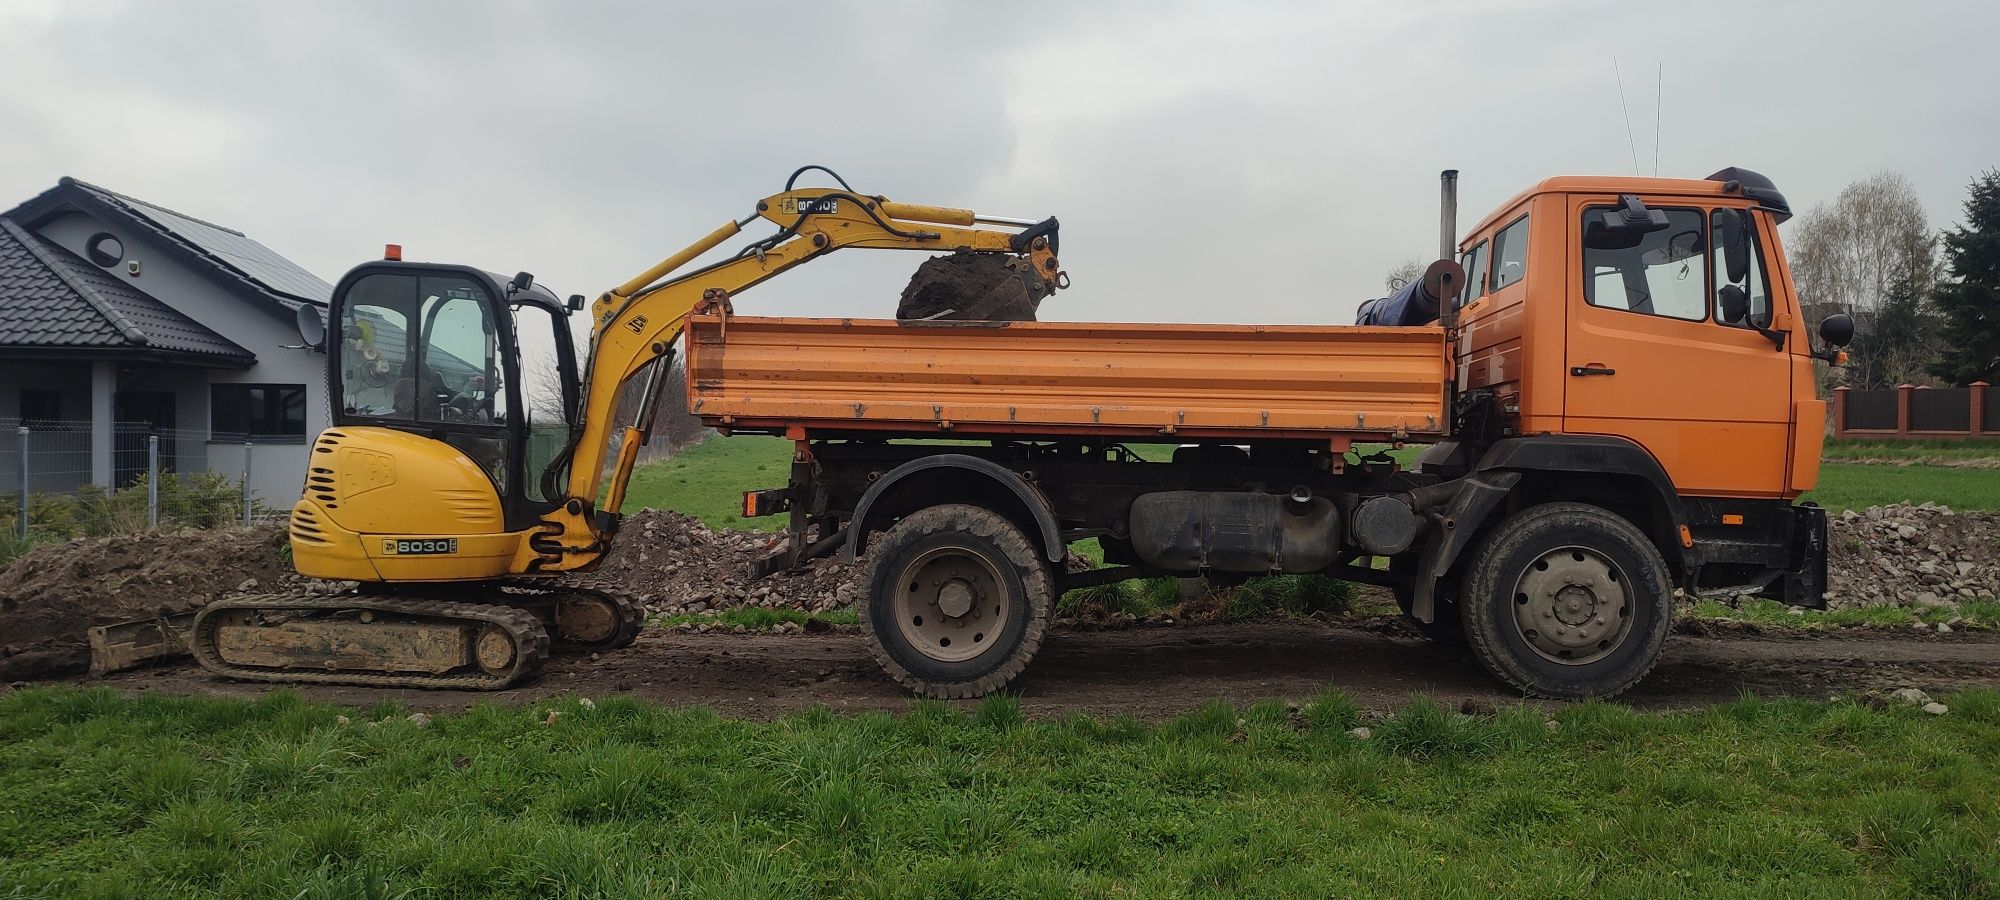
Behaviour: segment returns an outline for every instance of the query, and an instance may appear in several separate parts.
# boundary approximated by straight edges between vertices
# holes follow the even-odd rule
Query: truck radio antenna
[[[1635,176],[1643,174],[1636,154],[1636,143],[1633,137],[1628,106],[1622,84],[1622,73],[1619,68],[1617,58],[1614,53],[1614,76],[1616,80],[1628,138],[1628,143],[1631,153]]]

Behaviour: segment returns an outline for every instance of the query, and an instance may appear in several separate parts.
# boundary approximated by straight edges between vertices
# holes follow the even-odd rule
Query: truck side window
[[[1636,243],[1594,227],[1609,206],[1586,207],[1583,220],[1583,284],[1586,303],[1594,306],[1693,321],[1707,318],[1707,239],[1701,210],[1685,208],[1666,208],[1669,228],[1642,235]]]
[[[1493,253],[1491,269],[1488,279],[1489,290],[1498,291],[1524,280],[1528,246],[1528,218],[1524,215],[1497,234],[1493,240]]]
[[[1460,301],[1461,306],[1469,303],[1483,295],[1485,286],[1484,269],[1487,253],[1487,242],[1483,241],[1462,256],[1462,264],[1465,274],[1466,282]]]
[[[1746,212],[1730,209],[1718,209],[1711,214],[1711,246],[1715,248],[1716,322],[1729,326],[1769,328],[1771,320],[1771,306],[1768,281],[1753,221]]]

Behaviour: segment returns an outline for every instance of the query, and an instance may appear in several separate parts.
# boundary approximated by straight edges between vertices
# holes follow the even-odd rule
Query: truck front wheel
[[[1656,664],[1671,623],[1672,590],[1668,571],[1658,551],[1643,533],[1623,518],[1595,506],[1565,502],[1540,505],[1518,512],[1492,531],[1469,567],[1461,611],[1472,650],[1492,673],[1530,695],[1573,700],[1611,697],[1636,684]]]
[[[1018,527],[998,513],[972,505],[946,504],[914,512],[868,544],[867,564],[859,575],[860,623],[874,656],[892,678],[919,695],[945,700],[977,697],[1002,688],[1026,667],[1043,639],[1052,607],[1053,579],[1046,563]]]

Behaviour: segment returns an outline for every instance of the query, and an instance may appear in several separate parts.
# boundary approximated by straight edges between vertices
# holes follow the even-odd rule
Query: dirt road
[[[1152,627],[1107,631],[1057,631],[1016,686],[1028,715],[1048,717],[1078,710],[1155,720],[1179,714],[1218,697],[1242,705],[1265,699],[1305,700],[1328,686],[1340,687],[1368,709],[1391,709],[1419,692],[1455,707],[1467,700],[1490,706],[1516,700],[1470,658],[1411,636],[1399,622],[1386,619],[1339,625],[1276,620],[1206,627]],[[539,677],[515,690],[495,693],[303,687],[313,699],[360,706],[391,698],[413,709],[450,710],[485,700],[518,703],[559,695],[603,697],[621,693],[671,705],[703,705],[733,716],[767,718],[821,704],[842,711],[904,711],[911,701],[879,672],[857,634],[727,635],[649,631],[632,647],[591,662],[587,657],[556,658]],[[1681,708],[1734,699],[1743,694],[1823,698],[1830,693],[1917,686],[1933,693],[1971,685],[2000,686],[2000,635],[1985,633],[1922,634],[1859,629],[1823,632],[1675,634],[1655,672],[1621,699],[1641,709]],[[76,681],[126,690],[233,696],[253,696],[270,688],[221,680],[190,664]]]

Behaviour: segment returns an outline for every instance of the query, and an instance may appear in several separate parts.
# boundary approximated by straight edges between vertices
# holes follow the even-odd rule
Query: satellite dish
[[[311,304],[301,304],[296,311],[297,329],[305,345],[315,351],[325,351],[326,325],[319,308]]]

